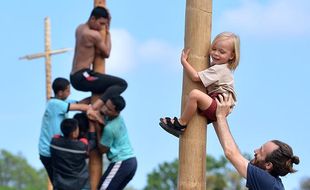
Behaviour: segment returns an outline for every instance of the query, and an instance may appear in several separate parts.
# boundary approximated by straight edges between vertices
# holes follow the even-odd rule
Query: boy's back
[[[70,104],[65,101],[55,98],[51,98],[47,103],[45,112],[42,121],[41,132],[39,140],[39,154],[43,156],[50,156],[50,147],[49,149],[50,142],[52,138],[55,134],[59,134],[61,133],[60,128],[60,123],[61,123],[63,119],[67,117],[67,113],[69,109],[69,105]]]
[[[88,170],[87,165],[85,160],[87,156],[88,143],[86,139],[74,140],[60,136],[61,135],[55,135],[51,142],[51,155],[54,174],[53,172],[53,184],[56,189],[77,190],[82,189],[85,185],[88,179]]]

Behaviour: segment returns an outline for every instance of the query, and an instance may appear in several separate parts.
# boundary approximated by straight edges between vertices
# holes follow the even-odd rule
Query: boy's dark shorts
[[[205,110],[200,110],[200,109],[198,110],[199,114],[207,118],[207,124],[214,122],[218,121],[217,120],[216,115],[217,103],[215,99],[216,97],[217,99],[218,93],[216,93],[209,96],[213,99],[213,100],[210,106]]]

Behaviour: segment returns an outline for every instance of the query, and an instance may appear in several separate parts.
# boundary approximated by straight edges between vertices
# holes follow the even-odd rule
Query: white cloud
[[[168,64],[172,62],[173,63],[177,62],[179,59],[178,57],[181,51],[177,48],[172,46],[166,42],[154,39],[145,42],[139,45],[138,54],[143,61],[148,62],[147,59],[151,63],[164,63],[162,62],[168,63]]]
[[[238,31],[247,33],[249,35],[267,37],[288,36],[297,36],[295,35],[304,36],[310,34],[309,18],[310,20],[310,12],[307,10],[310,8],[310,4],[308,0],[299,0],[295,1],[287,0],[272,0],[262,3],[257,0],[244,0],[239,8],[225,12],[222,16],[219,22],[226,27],[233,28]]]
[[[160,40],[154,39],[139,43],[137,41],[127,30],[123,29],[111,29],[112,37],[112,49],[110,58],[106,60],[106,64],[107,72],[112,74],[122,72],[122,73],[127,72],[131,70],[139,64],[168,64],[172,63],[174,64],[179,60],[180,48],[174,47],[168,43]]]
[[[129,70],[133,67],[136,62],[135,50],[136,48],[136,43],[134,39],[129,32],[123,29],[113,29],[111,30],[112,38],[112,48],[110,58],[106,60],[106,65],[107,71],[108,73],[119,72],[125,72]]]

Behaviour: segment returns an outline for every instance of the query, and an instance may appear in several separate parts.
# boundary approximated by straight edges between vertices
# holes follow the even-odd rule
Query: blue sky
[[[279,139],[291,145],[296,155],[300,157],[301,162],[297,167],[298,173],[282,178],[287,190],[297,190],[300,181],[303,177],[310,176],[310,151],[305,144],[309,138],[309,75],[310,65],[307,57],[309,53],[310,35],[310,2],[306,0],[238,0],[234,1],[213,1],[212,37],[223,31],[233,31],[241,37],[241,62],[235,73],[235,85],[238,98],[238,103],[234,111],[228,118],[231,130],[241,151],[252,154],[254,149],[271,139]],[[107,72],[128,80],[129,86],[123,95],[127,101],[127,106],[123,113],[139,163],[137,174],[130,185],[140,189],[144,187],[147,179],[146,175],[164,161],[171,161],[178,157],[178,140],[164,132],[158,125],[159,118],[163,116],[179,116],[181,108],[182,67],[178,59],[184,44],[185,1],[166,1],[162,0],[152,1],[126,1],[108,0],[107,3],[112,15],[111,31],[112,35],[112,49],[111,58],[107,60]],[[93,1],[77,0],[55,1],[37,1],[33,0],[23,1],[13,0],[11,1],[1,1],[0,21],[1,25],[1,49],[2,71],[0,77],[2,84],[0,119],[1,126],[0,141],[0,149],[5,149],[15,153],[20,153],[36,168],[42,167],[38,157],[37,145],[42,115],[45,107],[45,80],[44,59],[25,61],[17,60],[21,56],[44,51],[44,17],[49,16],[51,20],[52,49],[74,47],[74,31],[78,24],[86,21],[93,6]],[[73,53],[52,56],[52,78],[69,76]],[[207,139],[207,153],[216,157],[223,154],[212,126],[208,126]],[[91,94],[78,92],[72,89],[71,99],[81,99]]]

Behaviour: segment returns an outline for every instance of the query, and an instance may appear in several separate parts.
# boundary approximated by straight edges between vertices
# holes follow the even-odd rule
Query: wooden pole
[[[33,55],[27,55],[19,58],[21,59],[25,59],[30,60],[44,57],[45,59],[45,64],[46,84],[46,101],[48,101],[51,97],[51,93],[52,89],[51,86],[51,56],[55,54],[65,53],[66,52],[71,50],[70,48],[66,48],[55,50],[51,50],[51,34],[50,19],[51,18],[47,17],[44,19],[45,31],[45,52],[41,53],[31,54]],[[51,182],[48,177],[47,188],[48,190],[52,190],[53,188]]]
[[[49,99],[51,96],[51,56],[57,54],[64,53],[71,50],[71,48],[66,48],[55,50],[51,50],[51,32],[50,21],[49,17],[47,17],[44,19],[45,27],[45,52],[28,55],[18,58],[21,59],[25,59],[30,60],[40,58],[45,58],[45,63],[46,83],[46,100],[50,100]]]
[[[178,188],[180,190],[206,190],[206,119],[200,116],[196,113],[192,119],[188,124],[188,126],[183,135],[180,136],[179,147],[179,165]],[[198,71],[206,69],[208,65],[208,52],[210,44],[212,9],[212,0],[186,0],[185,41],[185,48],[190,48],[191,50],[189,58],[189,63]],[[193,83],[184,71],[183,76],[182,111],[183,111],[189,92],[193,89],[199,89],[205,92],[205,89],[202,84]]]
[[[46,17],[45,20],[45,65],[46,83],[46,101],[48,101],[51,96],[51,57],[49,53],[51,48],[50,49],[51,43],[50,37],[51,39],[50,32],[50,21],[49,17]],[[53,188],[52,184],[49,178],[48,177],[48,181],[47,188],[48,190],[52,190]]]
[[[102,155],[97,149],[95,149],[89,153],[89,166],[90,182],[91,190],[96,190],[102,175],[103,164]],[[93,70],[96,72],[101,73],[105,73],[105,62],[104,58],[97,56],[96,55],[93,65]],[[94,5],[95,7],[99,6],[104,7],[106,6],[106,1],[104,0],[94,0]],[[96,94],[92,94],[91,101],[91,103],[93,103],[100,97]],[[101,32],[102,38],[105,39],[106,37],[106,31],[104,28]],[[98,125],[98,123],[91,122],[90,125]],[[101,131],[97,131],[98,134]]]
[[[50,25],[50,21],[49,17],[46,17],[45,20],[45,64],[46,82],[46,100],[48,100],[51,96],[51,54],[50,56],[51,44]]]

